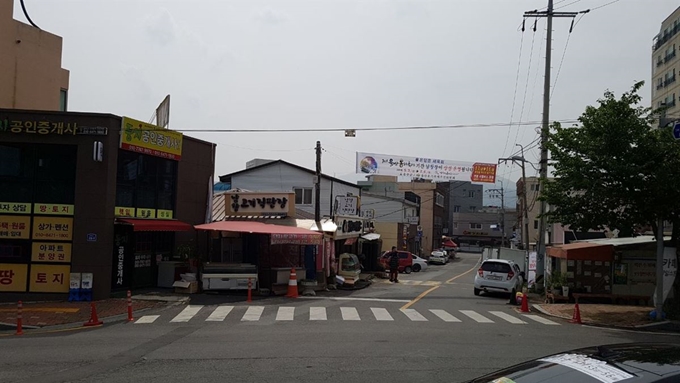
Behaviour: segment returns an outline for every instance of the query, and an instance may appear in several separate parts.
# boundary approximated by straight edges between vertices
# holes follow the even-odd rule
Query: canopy
[[[131,225],[133,225],[133,231],[168,231],[172,232],[185,231],[190,231],[194,228],[190,224],[176,220],[141,219],[123,218],[118,218],[116,222]]]
[[[450,247],[454,248],[459,246],[450,239],[448,239],[444,241],[442,243],[443,248],[444,247]]]
[[[238,232],[256,234],[267,234],[271,236],[270,243],[271,244],[321,245],[323,234],[302,228],[262,223],[263,222],[243,221],[219,221],[210,223],[193,226],[198,230]]]

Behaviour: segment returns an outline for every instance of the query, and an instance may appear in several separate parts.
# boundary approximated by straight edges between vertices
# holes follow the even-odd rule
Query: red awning
[[[352,238],[347,238],[345,242],[344,241],[344,245],[349,246],[350,246],[357,242],[358,238],[359,237],[350,237]]]
[[[271,237],[270,244],[276,244],[318,245],[322,244],[322,233],[296,227],[268,224],[260,222],[244,221],[219,221],[195,226],[196,230],[223,231],[262,234],[269,234]]]
[[[447,247],[458,247],[458,245],[451,240],[449,239],[443,242],[442,241],[442,246]]]
[[[120,223],[123,223],[133,225],[133,231],[168,231],[172,232],[185,231],[190,231],[193,229],[192,225],[181,221],[175,220],[138,219],[120,218],[116,220]]]

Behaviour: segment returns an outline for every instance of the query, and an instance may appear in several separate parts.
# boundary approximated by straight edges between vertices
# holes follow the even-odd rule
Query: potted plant
[[[198,262],[198,258],[195,246],[194,245],[192,240],[191,242],[182,244],[176,247],[175,251],[176,257],[177,255],[182,262],[187,262],[191,270],[196,270]]]

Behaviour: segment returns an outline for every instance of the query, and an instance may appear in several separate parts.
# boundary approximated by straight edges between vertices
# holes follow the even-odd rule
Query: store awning
[[[605,244],[599,244],[584,242],[577,242],[579,243],[574,243],[562,245],[549,246],[546,251],[548,256],[570,260],[603,261],[612,261],[614,258],[614,246]]]
[[[350,237],[352,238],[347,238],[344,243],[345,246],[350,246],[357,242],[358,238],[359,237]]]
[[[449,239],[443,242],[442,241],[442,246],[445,247],[450,247],[454,248],[459,246],[451,240]]]
[[[371,241],[380,239],[380,234],[376,233],[369,233],[364,235],[360,238],[362,238],[366,240]]]
[[[218,221],[211,223],[193,226],[198,230],[235,232],[257,234],[267,234],[271,236],[270,244],[320,245],[322,241],[323,234],[309,230],[296,227],[269,224],[253,221]]]
[[[166,231],[170,232],[189,231],[193,230],[193,226],[187,223],[181,221],[175,220],[140,219],[124,218],[118,218],[116,223],[121,223],[131,225],[133,226],[133,231]]]

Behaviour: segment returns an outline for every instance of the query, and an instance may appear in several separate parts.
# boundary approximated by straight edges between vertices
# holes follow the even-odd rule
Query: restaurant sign
[[[244,192],[240,193],[225,193],[225,208],[227,216],[237,215],[242,216],[274,215],[279,216],[294,216],[295,208],[294,197],[294,193],[277,193],[255,192]]]
[[[323,235],[319,234],[271,234],[271,239],[270,244],[275,245],[281,244],[298,245],[318,245],[322,244]]]
[[[144,154],[174,160],[181,160],[183,136],[180,132],[173,131],[127,117],[123,117],[122,121],[120,147],[122,149]]]

